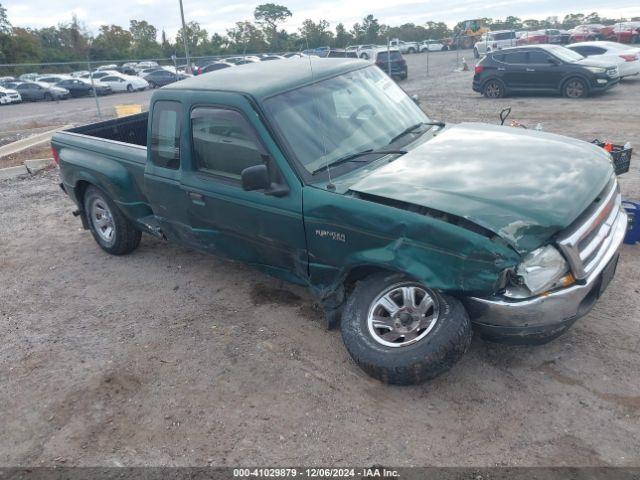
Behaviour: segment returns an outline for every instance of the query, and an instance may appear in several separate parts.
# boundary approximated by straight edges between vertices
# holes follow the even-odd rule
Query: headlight
[[[521,263],[517,267],[516,272],[515,285],[511,288],[507,288],[505,295],[515,297],[523,297],[537,295],[545,292],[557,286],[565,286],[564,277],[569,273],[569,266],[565,259],[555,247],[549,245],[535,250],[526,255]]]
[[[589,66],[586,66],[585,68],[593,73],[599,74],[600,73],[605,73],[606,71],[606,69],[605,68]]]

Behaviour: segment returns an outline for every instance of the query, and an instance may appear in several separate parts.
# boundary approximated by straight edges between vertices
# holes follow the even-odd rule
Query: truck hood
[[[396,160],[373,171],[349,187],[350,191],[374,196],[369,198],[375,201],[376,197],[421,206],[462,217],[499,235],[520,253],[531,251],[548,241],[551,236],[570,225],[589,205],[604,188],[613,174],[613,169],[607,152],[592,144],[562,136],[530,130],[473,123],[464,123],[445,129]]]

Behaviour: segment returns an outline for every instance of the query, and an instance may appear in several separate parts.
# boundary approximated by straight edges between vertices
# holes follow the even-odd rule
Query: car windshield
[[[310,173],[345,156],[371,149],[385,148],[397,136],[412,126],[418,126],[423,122],[429,122],[428,118],[409,96],[391,79],[377,67],[373,66],[328,79],[275,96],[265,101],[265,106],[271,118],[300,164]],[[414,137],[407,136],[408,140],[402,137],[406,144]],[[354,168],[360,164],[350,164]]]
[[[570,49],[560,46],[553,46],[551,47],[547,47],[548,51],[560,59],[566,62],[571,63],[584,59],[585,57],[578,53]]]

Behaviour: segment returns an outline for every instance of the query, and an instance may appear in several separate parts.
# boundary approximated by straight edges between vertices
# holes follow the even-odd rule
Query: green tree
[[[583,23],[584,23],[584,14],[567,14],[564,18],[562,24],[562,28],[569,29],[573,28]]]
[[[309,19],[303,21],[302,25],[299,29],[299,33],[306,45],[308,43],[308,48],[316,48],[322,46],[326,46],[332,44],[333,34],[329,29],[331,24],[327,21],[322,19],[316,23]]]
[[[6,9],[1,3],[0,6],[0,34],[10,34],[12,31],[12,27],[10,22],[9,21]]]
[[[353,37],[345,28],[344,24],[340,23],[336,25],[336,31],[334,43],[334,46],[338,48],[344,48],[352,43]]]
[[[156,58],[162,54],[162,47],[157,41],[157,28],[144,20],[130,20],[130,26],[129,31],[131,32],[132,40],[131,55],[136,58]]]
[[[285,6],[279,5],[272,3],[258,5],[254,11],[254,18],[263,29],[267,37],[271,51],[277,51],[280,47],[278,43],[279,38],[278,25],[281,22],[292,16],[291,11]]]
[[[196,21],[187,22],[186,29],[186,36],[187,42],[191,56],[198,56],[206,54],[209,44],[208,32],[200,26],[200,24]],[[176,36],[176,48],[180,51],[183,56],[183,39],[184,33],[182,28],[180,28]]]
[[[363,19],[362,27],[363,43],[377,43],[379,39],[381,27],[378,20],[372,15],[370,14]]]
[[[263,52],[267,50],[268,46],[265,40],[263,32],[251,22],[247,21],[242,22],[237,22],[235,27],[227,30],[227,36],[229,40],[230,48],[236,53],[252,53]]]
[[[98,34],[91,45],[91,58],[95,60],[115,60],[127,58],[132,44],[132,36],[130,32],[117,25],[102,25],[99,30]]]

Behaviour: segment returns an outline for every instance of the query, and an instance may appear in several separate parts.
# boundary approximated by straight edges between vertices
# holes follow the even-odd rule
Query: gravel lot
[[[388,387],[364,375],[348,357],[337,331],[324,331],[312,298],[304,290],[276,281],[247,267],[223,261],[146,237],[135,254],[120,258],[105,255],[70,213],[74,206],[59,189],[56,170],[26,178],[0,182],[0,364],[0,426],[0,466],[33,465],[132,466],[143,465],[410,465],[459,466],[530,465],[559,466],[599,465],[640,466],[640,312],[638,247],[624,246],[617,277],[593,311],[561,338],[543,347],[506,347],[474,338],[470,351],[452,371],[430,383],[408,388]],[[433,119],[497,122],[499,109],[511,104],[514,119],[533,125],[542,122],[545,130],[589,140],[596,137],[631,142],[640,148],[640,79],[629,80],[604,95],[581,101],[544,97],[519,97],[490,102],[470,90],[472,72],[454,72],[456,52],[430,54],[428,76],[425,55],[408,56],[410,78],[402,84],[409,93],[418,93],[427,112]],[[93,121],[92,98],[51,104],[26,104],[2,108],[1,131],[16,130],[36,123]],[[640,200],[639,156],[631,172],[621,179],[625,197]],[[144,103],[150,94],[146,92],[104,98],[104,104]]]

